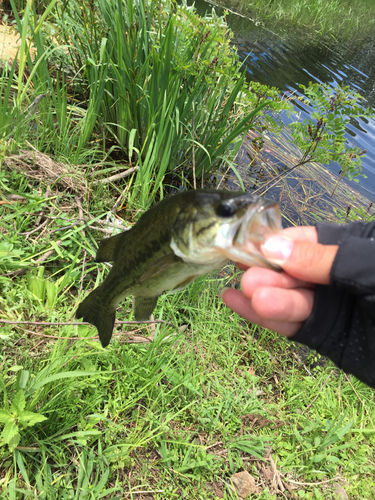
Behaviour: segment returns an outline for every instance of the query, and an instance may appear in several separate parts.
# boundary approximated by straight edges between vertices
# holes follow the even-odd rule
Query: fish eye
[[[233,216],[236,212],[236,208],[232,200],[228,200],[230,201],[226,201],[219,204],[216,211],[216,214],[221,217],[229,217]]]

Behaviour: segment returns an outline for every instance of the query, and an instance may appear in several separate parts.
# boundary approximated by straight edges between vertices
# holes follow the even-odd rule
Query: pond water
[[[277,34],[255,23],[249,19],[230,13],[227,17],[228,24],[235,35],[234,42],[242,60],[246,60],[245,64],[250,79],[279,88],[281,93],[289,91],[300,95],[299,84],[308,85],[310,81],[329,84],[333,88],[339,84],[348,86],[363,96],[362,106],[375,108],[375,37],[359,43],[355,40],[350,40],[345,44],[332,48],[326,44],[312,45],[289,34]],[[349,144],[368,150],[362,161],[362,171],[368,178],[359,177],[359,183],[348,183],[358,189],[370,200],[375,202],[375,120],[360,119],[351,121],[347,128],[346,137]],[[197,11],[201,14],[212,9],[212,5],[202,0],[195,2]],[[301,112],[301,119],[308,117],[311,110],[306,106],[299,104],[295,111]],[[341,166],[332,162],[327,168],[338,175]],[[289,123],[286,114],[281,117],[285,124]],[[220,8],[215,9],[220,13]]]

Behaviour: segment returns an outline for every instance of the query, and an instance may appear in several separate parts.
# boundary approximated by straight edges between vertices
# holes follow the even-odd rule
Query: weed
[[[52,2],[46,15],[39,19],[27,3],[23,19],[15,18],[23,39],[19,56],[28,73],[18,73],[13,65],[0,81],[3,96],[1,120],[0,217],[0,321],[0,383],[1,407],[0,477],[1,499],[37,498],[46,499],[135,497],[144,493],[155,499],[190,498],[194,499],[235,498],[230,477],[236,471],[247,470],[263,488],[259,498],[276,498],[266,454],[273,456],[283,481],[301,498],[327,499],[334,496],[331,480],[347,480],[351,498],[371,498],[373,491],[374,402],[372,390],[355,380],[333,372],[329,362],[316,369],[314,360],[300,363],[292,355],[289,343],[274,333],[248,325],[221,304],[219,288],[236,283],[237,271],[229,265],[225,274],[202,277],[181,293],[161,296],[154,314],[160,321],[150,335],[150,325],[118,324],[111,345],[103,351],[90,326],[72,321],[76,305],[86,293],[101,282],[109,266],[92,262],[102,236],[119,230],[115,207],[130,200],[140,210],[152,202],[154,194],[164,195],[159,183],[167,170],[151,171],[159,163],[168,170],[171,157],[186,170],[195,156],[195,177],[199,181],[211,158],[228,161],[242,139],[238,135],[259,115],[252,110],[262,107],[270,94],[255,84],[245,87],[227,43],[224,19],[211,29],[190,22],[196,15],[184,6],[174,18],[176,6],[159,13],[156,4],[126,4],[117,16],[104,0],[96,7],[89,5],[70,27],[65,49],[46,42],[46,33],[62,34],[51,30],[50,16],[75,14],[78,5],[70,2],[62,9]],[[148,44],[149,51],[136,57],[151,70],[131,96],[139,99],[141,119],[135,114],[126,132],[120,126],[133,104],[114,81],[127,76],[123,58],[115,58],[115,51],[126,50],[136,38]],[[127,163],[142,167],[131,181],[100,183],[101,178],[119,169],[119,162],[112,159],[122,145]],[[122,30],[102,31],[102,19],[111,14]],[[120,305],[119,318],[126,321],[133,316],[129,298]],[[122,228],[131,226],[139,214],[125,206]],[[211,63],[218,42],[225,71]],[[133,23],[137,16],[147,24],[149,34]],[[81,51],[78,41],[90,40],[89,53]],[[55,55],[62,67],[52,73],[50,63]],[[108,113],[100,118],[103,93]],[[66,61],[75,62],[74,78],[67,68]],[[171,129],[184,141],[176,147]],[[157,65],[166,79],[161,82],[153,67]],[[132,78],[141,78],[133,64]],[[28,37],[31,32],[35,53]],[[158,126],[153,131],[149,119]],[[129,18],[122,26],[122,15]]]

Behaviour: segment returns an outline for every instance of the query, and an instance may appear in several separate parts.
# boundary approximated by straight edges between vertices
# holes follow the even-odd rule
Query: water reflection
[[[368,41],[360,43],[353,39],[344,44],[333,48],[325,44],[313,45],[293,35],[283,36],[256,25],[252,21],[229,13],[227,20],[229,26],[235,34],[234,42],[241,58],[244,62],[250,79],[269,85],[278,87],[282,93],[287,91],[300,95],[299,84],[308,85],[310,81],[329,84],[333,89],[339,84],[348,86],[363,96],[362,107],[375,107],[375,37]],[[366,119],[353,120],[348,126],[346,136],[349,144],[368,150],[367,154],[362,161],[362,169],[367,178],[359,177],[359,184],[366,195],[375,200],[375,121]],[[296,109],[301,115],[301,119],[307,118],[312,109],[298,102]],[[195,4],[199,13],[203,14],[212,7],[209,3],[199,0]],[[332,162],[328,167],[338,175],[341,166]],[[286,125],[290,120],[285,113],[281,116]]]

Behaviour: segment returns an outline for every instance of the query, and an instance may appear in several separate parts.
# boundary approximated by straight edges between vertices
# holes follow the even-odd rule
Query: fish
[[[104,240],[99,246],[96,256],[96,262],[115,262],[103,282],[82,301],[76,312],[76,319],[81,318],[97,328],[102,346],[106,347],[110,342],[115,321],[116,310],[120,302],[128,296],[133,295],[133,308],[135,319],[141,322],[149,319],[157,303],[158,297],[165,291],[172,293],[182,290],[200,276],[222,267],[230,260],[249,266],[261,266],[280,272],[280,267],[263,257],[260,251],[260,245],[268,235],[280,232],[282,227],[280,210],[277,203],[242,191],[224,191],[208,189],[184,191],[167,197],[146,211],[130,229]]]

